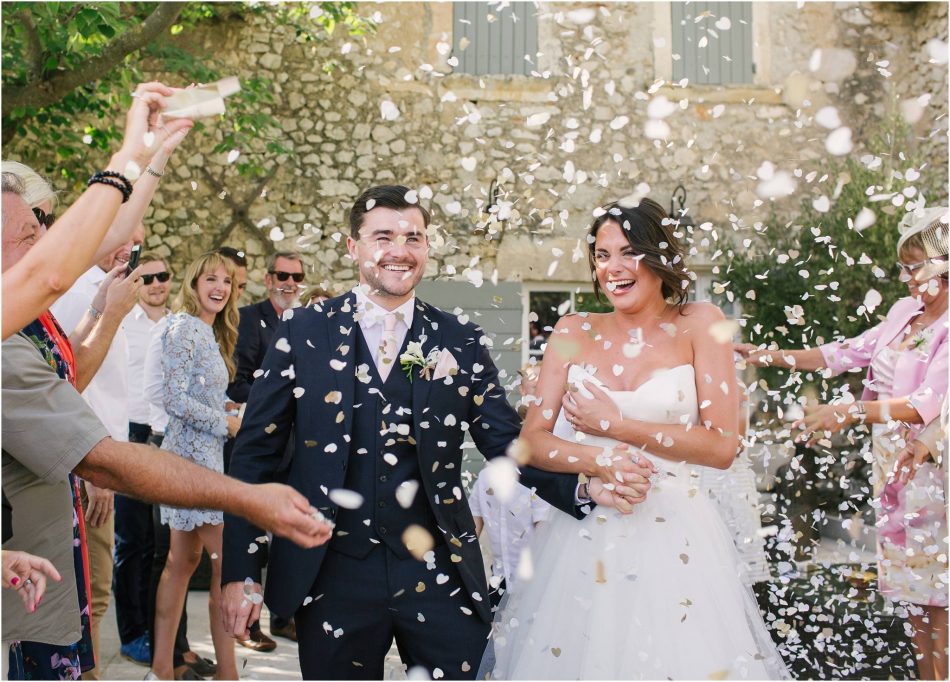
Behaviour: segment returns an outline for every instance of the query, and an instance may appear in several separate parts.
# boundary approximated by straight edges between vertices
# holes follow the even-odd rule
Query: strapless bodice
[[[587,398],[592,396],[584,384],[593,384],[604,390],[617,406],[624,418],[653,423],[683,426],[698,424],[699,417],[694,368],[688,363],[669,368],[665,368],[655,371],[652,376],[634,390],[613,390],[606,387],[590,366],[571,365],[568,372],[568,382]],[[677,459],[671,436],[665,435],[653,450],[663,452],[664,456],[638,451],[653,462],[659,472],[667,474],[654,480],[654,486],[667,481],[671,483],[696,484],[703,467],[696,465],[689,465]],[[581,444],[599,447],[612,447],[619,442],[614,439],[590,435],[575,431],[568,421],[562,408],[559,414],[552,432],[557,437]]]

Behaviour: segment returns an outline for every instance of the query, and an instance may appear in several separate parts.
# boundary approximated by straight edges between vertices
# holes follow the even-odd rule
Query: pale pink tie
[[[380,348],[379,360],[377,367],[382,381],[385,382],[396,362],[398,351],[396,332],[396,323],[397,321],[395,313],[387,313],[384,318],[384,328]]]

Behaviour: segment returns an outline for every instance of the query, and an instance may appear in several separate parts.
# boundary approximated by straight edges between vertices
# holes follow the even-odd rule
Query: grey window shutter
[[[476,75],[525,75],[533,71],[538,42],[538,30],[537,7],[533,2],[513,2],[499,10],[497,3],[475,2],[454,2],[453,7],[453,45],[454,55],[459,61],[454,72]],[[526,54],[531,61],[525,59]]]
[[[672,40],[672,52],[681,57],[673,61],[673,81],[687,78],[691,84],[752,84],[754,71],[752,33],[752,2],[672,2],[671,6]],[[723,17],[730,19],[731,27],[724,31],[715,25]],[[705,47],[699,47],[704,36],[706,41]]]

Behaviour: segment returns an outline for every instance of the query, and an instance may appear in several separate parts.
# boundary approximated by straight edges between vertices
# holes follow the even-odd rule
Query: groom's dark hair
[[[588,248],[589,263],[596,299],[602,301],[602,292],[597,278],[595,254],[597,232],[607,222],[617,222],[635,254],[643,256],[643,262],[662,282],[662,296],[680,308],[687,302],[692,277],[685,265],[683,249],[676,235],[677,224],[658,203],[648,198],[641,198],[635,207],[624,201],[614,202],[602,208],[603,212],[594,220],[589,231]]]
[[[397,210],[409,208],[416,208],[422,213],[424,227],[428,227],[430,219],[430,213],[419,203],[417,193],[406,186],[398,185],[382,185],[368,188],[357,198],[349,213],[349,222],[352,239],[359,239],[359,231],[362,225],[365,214],[377,207],[383,207]]]

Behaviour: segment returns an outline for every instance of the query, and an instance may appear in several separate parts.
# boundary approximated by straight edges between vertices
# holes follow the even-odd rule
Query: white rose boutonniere
[[[411,382],[413,381],[413,367],[419,367],[419,376],[424,379],[428,380],[439,359],[440,351],[438,348],[432,348],[426,356],[422,349],[422,343],[418,341],[410,341],[407,345],[407,349],[400,357],[400,364],[403,370]]]

